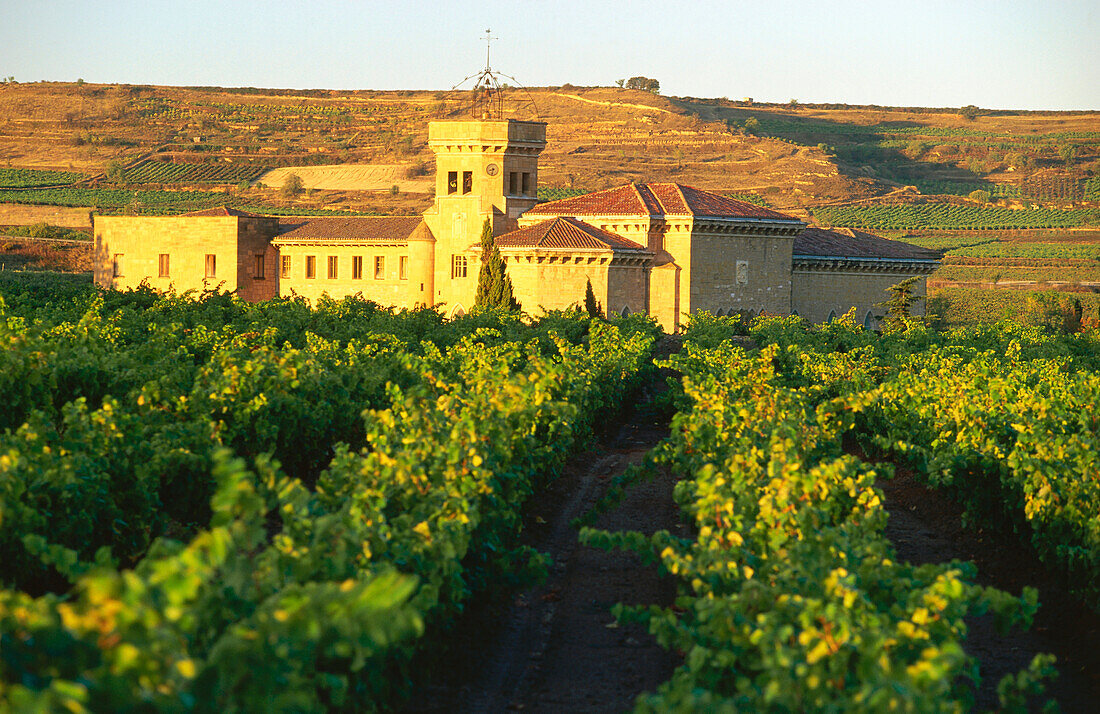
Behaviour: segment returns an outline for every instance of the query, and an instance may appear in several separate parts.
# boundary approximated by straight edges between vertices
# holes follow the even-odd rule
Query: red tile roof
[[[571,250],[580,249],[646,251],[645,247],[635,242],[587,224],[571,217],[557,217],[495,237],[496,245],[501,248],[543,248]]]
[[[355,242],[404,242],[423,220],[420,216],[406,217],[380,216],[354,217],[325,216],[321,217],[279,217],[279,233],[275,242],[300,241]]]
[[[887,239],[868,233],[847,228],[830,230],[810,226],[795,238],[792,251],[794,257],[849,258],[869,258],[937,261],[943,257],[942,251],[925,248],[902,242]]]
[[[677,183],[649,183],[645,184],[632,184],[574,197],[538,204],[526,213],[535,215],[608,216],[640,216],[685,215],[794,221],[798,219],[768,209]]]
[[[210,208],[186,213],[181,215],[189,217],[243,217],[254,218],[265,217],[257,214],[224,206],[218,207]]]

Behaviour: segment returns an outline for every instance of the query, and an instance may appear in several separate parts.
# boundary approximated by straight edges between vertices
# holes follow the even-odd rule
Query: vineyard
[[[0,168],[0,188],[24,188],[40,186],[52,186],[70,184],[84,179],[85,175],[80,173],[52,171],[18,168]]]
[[[653,451],[649,464],[627,480],[634,481],[663,465],[682,476],[674,497],[698,535],[691,539],[585,529],[581,539],[592,546],[632,550],[677,579],[679,595],[673,608],[617,606],[620,622],[644,622],[664,647],[684,653],[683,663],[656,693],[639,696],[636,711],[966,711],[973,707],[982,664],[961,649],[968,629],[962,619],[986,611],[1026,629],[1038,607],[1035,590],[1026,587],[1019,597],[975,584],[973,567],[957,561],[917,567],[898,561],[883,531],[887,517],[877,483],[893,474],[890,463],[870,465],[845,452],[847,438],[913,467],[930,487],[958,495],[971,518],[984,528],[1018,533],[1055,571],[1065,572],[1083,599],[1100,607],[1100,482],[1097,478],[1100,425],[1090,406],[1100,395],[1096,336],[1061,337],[1010,323],[939,334],[914,322],[878,337],[858,327],[850,316],[812,331],[796,317],[754,320],[750,334],[763,348],[753,354],[729,340],[743,329],[736,319],[693,315],[681,351],[663,365],[684,375],[671,437]],[[1004,677],[996,688],[1000,710],[1035,710],[1053,673],[1054,656],[1038,653],[1024,672]]]
[[[102,215],[111,215],[129,212],[154,215],[174,215],[223,205],[266,215],[362,215],[354,212],[330,209],[269,206],[255,203],[223,192],[207,191],[180,191],[109,188],[57,188],[17,191],[0,190],[0,203],[37,204],[80,207],[89,206]]]
[[[269,167],[224,163],[212,164],[174,163],[149,159],[125,170],[126,181],[139,184],[183,184],[206,183],[238,184],[243,181],[253,181],[267,171]]]
[[[5,590],[0,591],[0,709],[73,711],[290,709],[308,711],[392,708],[422,674],[411,662],[449,627],[471,597],[535,577],[546,567],[543,557],[518,542],[523,504],[618,405],[645,367],[657,331],[642,316],[608,323],[557,313],[529,326],[506,314],[482,313],[448,322],[429,310],[396,313],[356,299],[323,302],[314,309],[292,299],[251,306],[221,293],[194,297],[78,292],[63,301],[32,289],[6,291],[0,390],[4,396],[0,550]]]
[[[1063,228],[1082,226],[1100,225],[1100,209],[1011,209],[1003,207],[947,204],[906,204],[899,205],[822,207],[813,210],[815,218],[828,225],[878,230],[976,230]]]

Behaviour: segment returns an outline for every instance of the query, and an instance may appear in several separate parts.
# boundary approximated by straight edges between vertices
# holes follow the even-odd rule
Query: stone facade
[[[254,301],[296,295],[311,299],[357,295],[393,306],[439,305],[450,316],[473,307],[480,264],[482,226],[489,221],[521,307],[531,314],[583,304],[587,282],[608,315],[648,312],[668,331],[676,331],[690,312],[799,314],[818,323],[857,307],[859,319],[873,327],[889,287],[913,275],[927,275],[938,263],[938,253],[852,231],[824,231],[777,212],[678,184],[635,184],[542,204],[537,204],[538,158],[545,146],[545,123],[494,120],[431,122],[428,142],[436,156],[435,201],[422,217],[263,217],[223,207],[177,217],[95,217],[95,283],[124,290],[146,282],[155,289],[183,291],[222,288]]]

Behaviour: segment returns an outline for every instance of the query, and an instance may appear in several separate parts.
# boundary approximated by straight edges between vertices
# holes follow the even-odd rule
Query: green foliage
[[[91,241],[88,233],[78,230],[49,224],[45,222],[24,226],[17,226],[4,229],[5,234],[11,236],[22,236],[47,239],[62,240]]]
[[[989,190],[981,189],[976,189],[968,194],[969,198],[982,204],[988,203],[992,195]]]
[[[641,76],[637,76],[626,79],[625,88],[647,91],[651,92],[655,94],[659,93],[660,88],[660,84],[658,80]]]
[[[969,121],[974,121],[977,117],[981,115],[982,111],[980,108],[974,105],[966,105],[959,110],[960,117],[961,116]]]
[[[886,310],[886,329],[903,329],[912,316],[912,309],[924,297],[914,294],[913,290],[916,283],[921,280],[921,276],[913,276],[889,287],[886,291],[891,295],[889,299],[877,305]]]
[[[658,329],[650,319],[634,317],[609,324],[576,314],[555,314],[528,326],[516,316],[491,311],[449,321],[432,310],[394,311],[359,299],[244,303],[231,295],[163,296],[149,291],[76,293],[66,302],[29,289],[17,295],[0,322],[0,395],[6,406],[0,444],[0,573],[11,589],[0,591],[0,709],[253,711],[392,710],[410,690],[412,656],[435,643],[419,641],[427,626],[445,630],[475,593],[510,586],[545,570],[545,559],[519,542],[523,504],[619,404],[647,364]]]
[[[568,198],[580,195],[584,195],[587,191],[565,187],[553,187],[539,186],[537,190],[537,197],[540,202],[559,200],[564,198]]]
[[[674,417],[671,437],[648,457],[651,466],[667,465],[682,477],[674,497],[694,527],[692,538],[583,530],[581,540],[596,547],[630,549],[678,580],[675,607],[616,607],[618,619],[645,623],[663,646],[685,654],[671,680],[638,700],[637,711],[959,711],[973,703],[967,680],[978,680],[977,663],[961,649],[966,616],[992,611],[1000,625],[1028,624],[1037,607],[1036,592],[1028,588],[1020,598],[973,584],[973,567],[958,563],[916,566],[898,562],[883,532],[886,520],[875,469],[841,453],[841,436],[858,427],[855,404],[887,374],[875,356],[903,341],[927,341],[917,331],[880,338],[847,323],[812,333],[796,318],[773,318],[754,322],[754,336],[784,335],[789,345],[772,344],[753,357],[720,336],[713,318],[687,328],[683,350],[661,365],[683,373],[684,408]],[[1003,687],[1006,702],[1024,701],[1038,692],[1050,661],[1044,659]]]
[[[516,311],[520,310],[520,304],[515,299],[511,280],[507,273],[503,258],[495,244],[491,223],[488,218],[484,220],[481,242],[482,249],[476,294],[474,303],[476,307]]]
[[[223,184],[249,184],[260,177],[269,168],[250,164],[202,163],[176,163],[146,159],[127,171],[130,182],[138,184],[195,184],[200,183]]]

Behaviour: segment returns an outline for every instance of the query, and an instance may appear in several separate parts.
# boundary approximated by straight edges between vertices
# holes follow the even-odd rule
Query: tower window
[[[374,261],[374,279],[381,280],[385,278],[385,260],[384,256],[375,256]]]
[[[509,172],[509,186],[508,195],[517,195],[519,191],[519,174],[516,172]]]
[[[352,279],[361,279],[363,272],[363,256],[353,256],[352,261]]]
[[[468,194],[472,192],[473,184],[473,171],[464,171],[462,177],[462,194]]]
[[[211,278],[216,277],[216,254],[205,254],[205,278]]]
[[[338,256],[328,256],[327,265],[327,275],[328,279],[338,279]]]
[[[308,255],[310,256],[306,256],[305,273],[305,277],[308,279],[314,279],[316,276],[316,256]]]
[[[291,256],[285,255],[281,257],[281,278],[289,278],[291,275],[291,269],[292,265]]]
[[[458,190],[458,172],[452,171],[448,173],[447,191],[448,195],[456,193]]]
[[[532,174],[528,172],[522,172],[522,194],[528,196],[533,195]]]
[[[408,280],[408,274],[409,256],[399,256],[399,279],[404,280]]]
[[[452,278],[463,278],[467,277],[467,260],[466,256],[460,255],[452,255]]]
[[[169,277],[169,254],[159,254],[158,259],[158,276],[162,278],[165,277]]]
[[[263,254],[254,254],[254,266],[255,270],[254,274],[254,278],[258,280],[265,280],[265,260]]]

